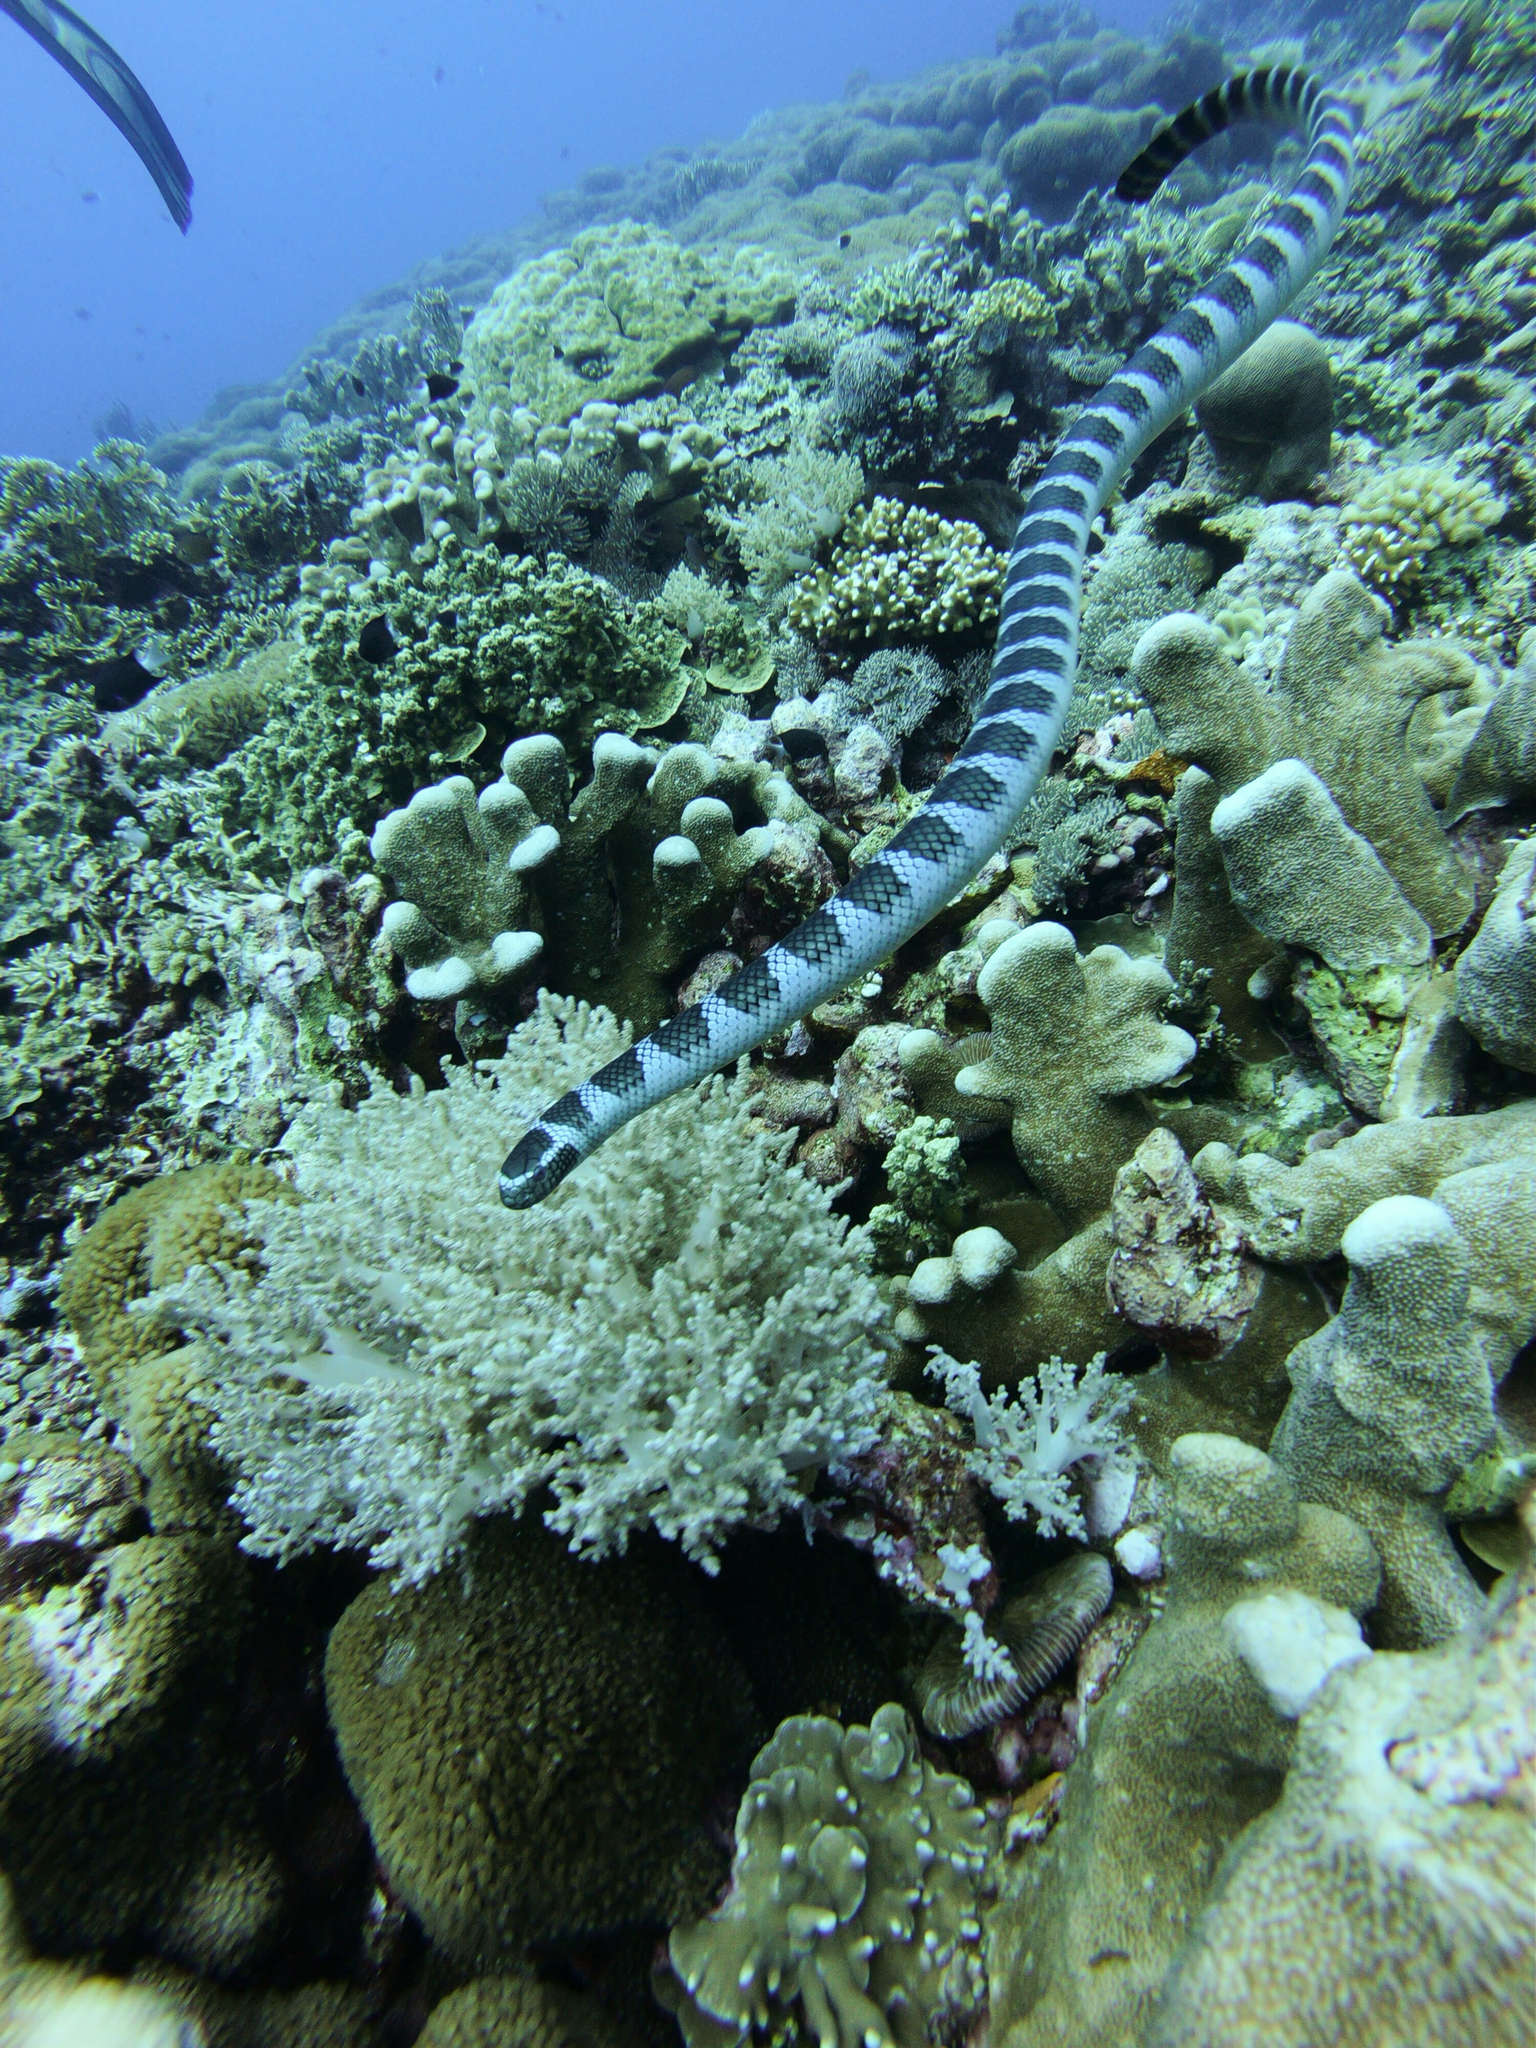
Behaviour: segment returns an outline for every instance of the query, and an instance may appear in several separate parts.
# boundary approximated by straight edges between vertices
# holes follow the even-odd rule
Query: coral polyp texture
[[[831,2048],[915,2048],[973,2018],[985,2000],[979,1905],[987,1877],[987,1818],[964,1781],[925,1762],[907,1714],[895,1704],[880,1707],[869,1725],[844,1728],[823,1716],[798,1716],[784,1722],[755,1759],[737,1819],[730,1891],[714,1914],[672,1930],[658,1995],[675,2011],[689,2048],[776,2038],[801,2030]]]
[[[736,1524],[773,1521],[799,1505],[816,1471],[867,1446],[878,1424],[884,1380],[879,1298],[847,1225],[829,1214],[828,1195],[783,1161],[784,1146],[750,1121],[743,1084],[724,1080],[637,1131],[625,1152],[509,1238],[494,1209],[457,1200],[552,1081],[620,1048],[623,1034],[607,1013],[545,999],[498,1063],[456,1071],[440,1091],[376,1092],[355,1110],[322,1100],[299,1118],[285,1143],[294,1199],[245,1203],[253,1270],[215,1259],[148,1297],[194,1347],[216,1448],[231,1465],[248,1548],[284,1559],[316,1546],[365,1549],[375,1565],[419,1581],[455,1555],[475,1517],[519,1508],[539,1486],[554,1490],[546,1518],[580,1550],[602,1556],[653,1526],[707,1565]]]
[[[115,433],[78,464],[0,455],[0,2045],[12,2048],[1205,2048],[1524,2048],[1533,2039],[1536,1399],[1536,35],[1528,0],[1420,5],[1389,53],[1392,8],[1182,9],[1183,26],[1132,33],[1055,2],[1006,8],[996,50],[756,115],[740,134],[602,167],[349,311],[287,372],[140,446]],[[441,186],[425,123],[391,133],[393,173]],[[1275,146],[1243,108],[1308,131]],[[667,101],[664,51],[635,87]]]

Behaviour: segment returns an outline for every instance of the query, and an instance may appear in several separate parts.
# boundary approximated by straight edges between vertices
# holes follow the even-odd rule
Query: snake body
[[[1074,419],[1028,498],[1010,553],[990,680],[969,735],[921,809],[832,898],[765,952],[544,1110],[515,1145],[500,1171],[500,1199],[515,1210],[536,1204],[628,1119],[742,1055],[883,960],[932,918],[1007,840],[1050,760],[1074,685],[1083,569],[1092,522],[1139,456],[1291,302],[1321,263],[1346,205],[1354,176],[1359,120],[1351,103],[1295,67],[1274,67],[1231,78],[1168,123],[1122,173],[1115,190],[1121,200],[1144,201],[1196,146],[1242,117],[1296,126],[1308,134],[1306,161],[1284,200],[1176,316],[1135,352]]]

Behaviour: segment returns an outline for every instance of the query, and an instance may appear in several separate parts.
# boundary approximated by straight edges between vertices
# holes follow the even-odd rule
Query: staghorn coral
[[[667,1945],[670,1970],[658,1974],[656,1993],[675,2011],[687,2048],[723,2048],[808,2030],[827,2048],[917,2048],[973,2016],[985,1999],[978,1906],[987,1880],[987,1821],[964,1782],[927,1764],[905,1712],[885,1704],[864,1728],[810,1715],[787,1719],[752,1763],[752,1780],[738,1810],[731,1890],[708,1918],[674,1928]]]
[[[718,1869],[702,1820],[718,1773],[732,1762],[745,1683],[708,1618],[696,1581],[675,1554],[652,1542],[600,1565],[574,1559],[538,1523],[498,1521],[479,1529],[466,1551],[466,1573],[445,1573],[423,1588],[393,1589],[379,1582],[353,1600],[332,1632],[326,1655],[326,1700],[344,1767],[383,1867],[439,1949],[463,1969],[513,1965],[529,1943],[673,1917],[710,1895]]]
[[[261,1271],[208,1263],[150,1299],[197,1347],[218,1449],[238,1476],[233,1499],[248,1525],[247,1547],[282,1559],[319,1545],[368,1549],[374,1564],[419,1582],[456,1553],[475,1517],[517,1507],[541,1484],[554,1490],[547,1520],[580,1550],[602,1556],[652,1525],[710,1566],[726,1533],[741,1520],[771,1521],[800,1501],[805,1477],[867,1441],[884,1386],[879,1298],[862,1269],[863,1244],[828,1216],[829,1197],[783,1163],[783,1147],[749,1120],[743,1083],[721,1081],[632,1126],[570,1193],[513,1225],[492,1201],[494,1169],[521,1114],[621,1048],[624,1036],[607,1014],[545,996],[498,1062],[450,1072],[445,1089],[399,1097],[379,1090],[352,1112],[329,1100],[304,1110],[284,1140],[298,1200],[246,1203]]]

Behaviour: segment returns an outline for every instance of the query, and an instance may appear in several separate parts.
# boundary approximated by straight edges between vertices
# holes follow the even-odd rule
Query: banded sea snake
[[[1007,840],[1050,760],[1074,685],[1083,569],[1092,522],[1140,455],[1291,302],[1320,264],[1340,220],[1353,182],[1359,121],[1353,104],[1298,68],[1277,66],[1230,78],[1161,129],[1121,175],[1114,192],[1120,200],[1144,201],[1197,145],[1245,117],[1305,128],[1307,159],[1284,200],[1175,317],[1132,355],[1075,418],[1026,501],[1006,570],[991,677],[968,737],[920,810],[834,896],[764,953],[545,1109],[514,1146],[499,1174],[500,1199],[514,1210],[534,1205],[628,1119],[742,1055],[883,960],[929,921]]]

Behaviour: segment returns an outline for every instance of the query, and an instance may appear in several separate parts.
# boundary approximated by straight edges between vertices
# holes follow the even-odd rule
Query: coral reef
[[[902,827],[966,739],[1018,513],[1073,413],[1263,217],[1290,146],[1238,126],[1133,210],[1100,192],[1157,121],[1238,67],[1298,59],[1259,19],[1195,0],[1179,30],[1130,34],[1071,1],[1018,7],[993,53],[757,115],[741,134],[606,167],[347,312],[282,378],[236,388],[146,451],[113,438],[76,466],[0,459],[0,2038],[144,2048],[653,2048],[819,2040],[823,2048],[1247,2043],[1511,2043],[1528,2035],[1536,1214],[1535,748],[1536,290],[1529,5],[1418,8],[1303,326],[1277,322],[1134,467],[1087,546],[1077,688],[1059,747],[1007,842],[916,937],[714,1085],[622,1131],[546,1205],[513,1218],[495,1203],[496,1166],[527,1116],[626,1042],[612,1015],[649,1029],[757,957]],[[1344,14],[1308,0],[1288,27],[1332,85],[1399,31],[1383,0]]]

